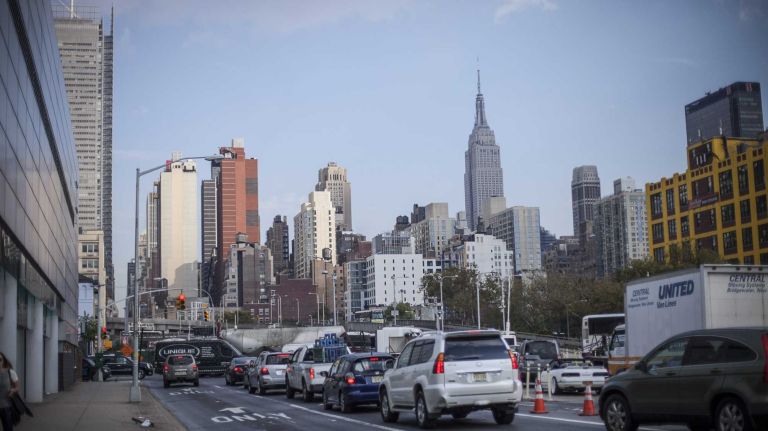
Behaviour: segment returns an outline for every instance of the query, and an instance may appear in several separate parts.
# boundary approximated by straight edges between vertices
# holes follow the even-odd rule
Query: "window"
[[[400,356],[398,357],[397,368],[403,368],[408,366],[411,355],[414,349],[415,341],[407,345],[403,350]]]
[[[754,256],[745,256],[743,262],[743,264],[748,265],[753,265],[754,263]]]
[[[757,359],[756,353],[748,347],[740,343],[726,339],[723,346],[721,346],[719,353],[720,362],[739,362],[752,361]]]
[[[713,181],[711,176],[697,180],[693,182],[693,195],[694,199],[700,199],[712,195],[714,192]]]
[[[674,190],[672,189],[668,189],[667,191],[666,189],[666,193],[667,215],[671,215],[675,213],[675,207]]]
[[[677,235],[676,222],[675,220],[671,220],[669,221],[668,222],[668,234],[669,240],[673,240],[677,239]]]
[[[744,200],[740,201],[740,214],[742,223],[749,223],[751,220],[751,204],[749,198]]]
[[[727,232],[723,233],[723,240],[724,250],[725,254],[731,254],[736,252],[737,245],[736,244],[736,231]]]
[[[753,163],[753,172],[754,178],[755,190],[762,190],[765,188],[765,184],[764,165],[763,160],[758,160]]]
[[[687,188],[687,184],[683,184],[679,186],[679,199],[680,209],[683,210],[687,209],[688,203]]]
[[[737,169],[739,192],[740,195],[745,195],[749,193],[749,188],[748,171],[746,165],[741,165]]]
[[[683,216],[680,220],[680,225],[681,233],[683,237],[688,237],[690,233],[689,228],[689,219],[687,215]]]
[[[688,343],[685,352],[683,360],[683,365],[687,366],[692,365],[700,365],[718,363],[718,353],[724,343],[723,339],[708,337],[692,337]]]
[[[83,243],[81,249],[83,253],[98,253],[99,249],[97,243]]]
[[[418,344],[414,349],[411,360],[411,365],[418,364],[427,362],[431,358],[434,348],[434,340],[432,340],[419,342]]]
[[[721,207],[721,218],[723,227],[733,226],[735,223],[735,209],[733,204],[729,204]]]
[[[714,209],[709,209],[694,214],[694,223],[695,231],[698,235],[698,233],[708,232],[714,230],[716,227],[716,218]]]
[[[768,253],[761,253],[760,256],[760,264],[763,265],[768,265]]]
[[[758,226],[758,231],[759,247],[761,248],[768,247],[768,224],[763,224]]]
[[[653,241],[656,243],[660,243],[664,241],[664,232],[663,223],[657,223],[653,225],[652,224],[652,229]]]
[[[758,196],[755,201],[756,201],[756,211],[758,219],[762,219],[768,216],[768,203],[765,195],[761,196]]]
[[[719,175],[719,187],[720,199],[725,199],[729,198],[733,196],[732,174],[730,170],[729,171],[721,172]]]
[[[717,235],[713,235],[708,237],[702,238],[696,240],[696,244],[697,250],[707,249],[713,251],[717,252]]]
[[[664,247],[659,247],[654,249],[654,259],[655,259],[657,263],[663,263],[665,262],[664,251]]]
[[[744,251],[749,251],[753,249],[752,227],[747,227],[749,228],[743,228],[742,231],[742,246]]]
[[[661,217],[662,213],[662,206],[661,193],[658,193],[651,195],[651,214],[653,218]]]
[[[509,358],[509,354],[505,343],[499,335],[493,336],[474,337],[446,338],[445,343],[445,362],[458,361],[471,361]]]
[[[660,368],[676,367],[681,365],[683,357],[688,341],[687,339],[679,339],[668,343],[650,355],[646,361],[646,366],[649,371]]]

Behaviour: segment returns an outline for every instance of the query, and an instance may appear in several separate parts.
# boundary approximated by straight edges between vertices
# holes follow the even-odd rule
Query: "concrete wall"
[[[221,337],[232,344],[245,355],[256,353],[265,347],[276,349],[286,344],[302,344],[313,343],[316,338],[321,337],[328,333],[334,333],[339,336],[346,332],[345,328],[340,326],[330,326],[326,327],[304,327],[282,328],[225,330],[221,332]]]

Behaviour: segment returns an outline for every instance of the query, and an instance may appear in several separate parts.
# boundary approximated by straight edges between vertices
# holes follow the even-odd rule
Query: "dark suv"
[[[610,378],[604,387],[599,401],[600,415],[609,431],[635,431],[639,424],[684,423],[692,430],[706,430],[713,427],[719,431],[748,431],[768,428],[768,328],[733,328],[691,331],[672,337],[659,345],[629,370]]]

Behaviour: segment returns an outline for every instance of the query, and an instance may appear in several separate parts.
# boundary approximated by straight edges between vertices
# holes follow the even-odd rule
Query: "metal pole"
[[[569,313],[568,306],[569,305],[565,304],[566,316],[567,338],[570,338],[569,321]]]
[[[300,322],[300,305],[299,300],[300,299],[296,298],[297,308],[297,326],[299,326]]]
[[[481,328],[480,311],[480,299],[479,294],[480,286],[477,280],[476,281],[476,288],[477,308],[477,328],[479,329]]]
[[[443,275],[441,272],[440,279],[440,305],[439,309],[440,317],[439,315],[440,327],[440,331],[445,331],[444,326],[444,311],[443,284]]]
[[[141,394],[138,377],[138,337],[136,337],[136,332],[138,328],[138,314],[139,306],[138,295],[136,291],[137,282],[134,282],[134,304],[133,327],[132,335],[133,339],[133,346],[132,383],[129,394],[129,402],[141,402]],[[134,280],[138,280],[139,275],[138,260],[139,221],[139,185],[140,171],[137,167],[136,172],[135,197],[135,238],[134,271]]]
[[[396,278],[394,274],[393,274],[391,278],[392,279],[393,289],[393,309],[392,313],[393,317],[393,325],[397,327],[397,314],[396,316],[397,311],[396,294],[396,288],[395,284],[396,282]]]
[[[506,330],[508,333],[511,329],[511,283],[514,279],[507,276],[507,310],[506,317],[507,315],[506,326]]]
[[[333,319],[333,325],[337,327],[337,318],[336,297],[336,275],[335,271],[334,271],[332,279],[333,279],[333,314],[334,312]]]

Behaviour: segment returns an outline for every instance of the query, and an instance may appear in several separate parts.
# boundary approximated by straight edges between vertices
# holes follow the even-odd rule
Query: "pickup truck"
[[[338,355],[328,355],[329,348],[303,346],[294,351],[289,360],[286,370],[286,396],[290,399],[294,398],[296,392],[301,392],[304,401],[311,402],[314,398],[314,393],[322,393],[325,377],[321,376],[321,372],[330,370],[332,363]],[[344,347],[345,352],[349,350]]]

